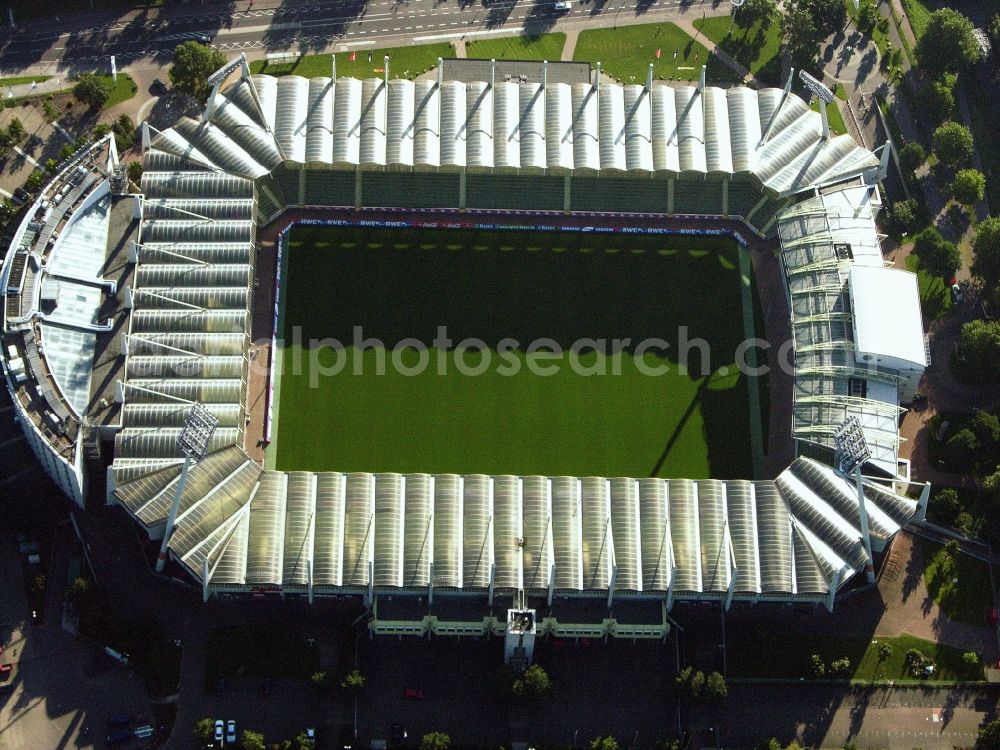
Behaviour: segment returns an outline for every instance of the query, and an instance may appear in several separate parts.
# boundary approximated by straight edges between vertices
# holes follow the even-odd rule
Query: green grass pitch
[[[752,476],[747,378],[732,367],[744,329],[737,244],[726,238],[422,229],[392,230],[296,227],[288,234],[282,295],[274,435],[266,463],[277,470],[310,470],[724,478]],[[530,341],[555,341],[565,352],[580,340],[608,341],[604,357],[585,346],[576,356],[524,351]],[[707,371],[696,349],[688,372],[677,366],[682,325],[688,341],[703,338],[711,348]],[[428,350],[425,370],[416,374],[422,359],[410,338],[431,346],[439,326],[447,326],[451,347]],[[466,374],[456,364],[457,343],[471,337],[487,343],[487,352],[470,347],[463,351]],[[380,344],[361,353],[353,345],[356,325]],[[637,359],[635,345],[653,337],[669,344],[652,348]],[[318,345],[323,339],[343,342],[343,352]],[[537,375],[528,368],[556,366],[557,374]],[[614,339],[631,341],[616,355],[610,347]],[[669,370],[654,376],[639,371],[642,366]],[[520,348],[500,345],[505,337],[519,342]]]

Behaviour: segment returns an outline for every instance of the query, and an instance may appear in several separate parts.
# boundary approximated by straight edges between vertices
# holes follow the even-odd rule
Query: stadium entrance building
[[[577,600],[606,607],[602,633],[662,636],[666,613],[677,600],[833,602],[839,587],[871,561],[862,537],[863,511],[856,486],[829,465],[834,428],[846,416],[858,416],[875,454],[862,487],[874,552],[927,505],[898,494],[898,414],[925,362],[914,276],[896,271],[898,336],[880,334],[871,276],[881,263],[875,222],[881,161],[849,137],[824,134],[821,118],[790,90],[667,85],[551,82],[543,64],[536,80],[421,80],[251,76],[242,57],[213,75],[214,91],[200,120],[184,118],[168,131],[143,127],[144,169],[140,195],[115,198],[138,218],[118,232],[127,272],[106,295],[122,299],[108,325],[115,333],[112,354],[100,359],[101,383],[113,383],[113,395],[95,404],[67,399],[65,426],[38,430],[43,397],[72,388],[61,371],[22,352],[52,348],[45,289],[68,238],[40,245],[37,206],[19,229],[5,261],[4,370],[22,422],[45,466],[68,494],[81,503],[102,464],[86,458],[87,435],[114,435],[114,456],[107,474],[109,501],[120,503],[202,587],[205,596],[270,591],[307,597],[356,593],[373,605],[378,632],[456,632],[443,608],[449,600],[479,601],[488,613],[466,632],[505,631],[511,597],[538,610]],[[778,237],[796,344],[795,439],[820,448],[819,460],[800,456],[774,479],[721,480],[266,471],[248,454],[247,437],[251,321],[273,310],[252,309],[258,229],[292,205],[421,211],[560,216],[617,214],[626,227],[635,216],[667,226],[676,217],[695,215],[735,219],[761,237]],[[183,477],[177,442],[190,407],[197,401],[219,421],[204,458]],[[531,633],[570,633],[569,621],[538,613]],[[111,164],[90,173],[106,195],[115,181]],[[86,352],[78,365],[92,382],[100,358]],[[79,222],[102,198],[73,203]],[[62,189],[59,177],[39,201]]]

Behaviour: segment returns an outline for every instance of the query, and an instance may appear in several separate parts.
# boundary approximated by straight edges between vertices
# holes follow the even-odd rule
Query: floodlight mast
[[[861,466],[872,456],[860,422],[856,416],[850,416],[838,427],[834,434],[834,439],[837,455],[838,468],[844,474],[854,474],[856,488],[859,505],[859,517],[863,542],[868,559],[865,565],[866,578],[869,584],[875,582],[872,551],[868,519],[863,488]]]
[[[835,98],[833,92],[818,79],[805,71],[799,70],[799,76],[801,81],[811,93],[819,99],[819,107],[822,123],[822,136],[823,140],[828,140],[830,135],[829,125],[827,111],[827,107]]]
[[[185,458],[170,510],[168,514],[160,549],[155,568],[156,572],[162,572],[165,566],[167,554],[167,548],[172,534],[189,471],[192,464],[202,460],[207,455],[212,438],[219,423],[217,418],[202,404],[196,402],[192,407],[185,421],[177,443],[178,448]]]

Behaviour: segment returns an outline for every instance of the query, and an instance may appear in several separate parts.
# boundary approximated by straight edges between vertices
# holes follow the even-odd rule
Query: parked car
[[[404,698],[410,700],[423,700],[424,696],[423,695],[422,689],[416,688],[406,688],[404,691]]]
[[[567,0],[559,0],[553,5],[555,12],[565,12],[571,10],[571,3]]]
[[[951,285],[951,296],[953,304],[958,304],[964,301],[964,293],[961,286],[957,283]]]
[[[133,733],[127,728],[115,728],[108,732],[105,739],[105,744],[108,746],[122,744],[129,741],[133,737]]]
[[[15,204],[20,205],[26,202],[30,199],[30,194],[23,187],[19,187],[14,190],[13,196],[13,200]]]
[[[235,745],[237,740],[237,729],[235,720],[230,719],[227,723],[226,728],[226,742],[231,745]]]
[[[220,719],[216,719],[214,727],[214,738],[217,743],[222,743],[224,740],[224,722]]]
[[[8,663],[0,663],[0,681],[4,681],[8,679],[12,672],[12,664]]]

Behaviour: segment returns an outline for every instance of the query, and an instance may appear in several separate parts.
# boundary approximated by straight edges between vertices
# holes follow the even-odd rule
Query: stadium
[[[502,82],[489,62],[452,63],[425,80],[368,79],[253,76],[242,57],[217,72],[204,114],[160,132],[144,124],[142,190],[130,192],[110,135],[70,158],[26,214],[4,258],[4,375],[25,437],[52,479],[76,504],[119,503],[207,597],[232,595],[359,596],[372,608],[374,633],[501,633],[508,627],[507,606],[546,609],[537,632],[635,637],[662,635],[674,601],[807,602],[832,608],[837,594],[908,521],[925,513],[929,486],[913,500],[906,462],[900,459],[898,421],[927,363],[915,276],[884,264],[875,223],[886,159],[826,130],[824,119],[791,90],[707,86],[608,83],[588,67],[535,63],[530,74]],[[295,357],[330,371],[330,360],[289,340],[297,331],[349,341],[349,326],[365,323],[373,341],[354,367],[389,357],[410,369],[420,351],[407,340],[445,322],[455,338],[484,342],[464,362],[474,367],[497,350],[495,333],[516,336],[510,359],[532,370],[528,340],[649,336],[681,324],[727,352],[706,371],[640,379],[533,378],[329,377],[313,389]],[[790,366],[769,379],[730,373],[733,345],[764,334],[767,363],[776,366],[781,342]],[[833,450],[838,427],[858,423],[868,451],[856,485]],[[193,411],[204,416],[201,451],[187,452]],[[614,361],[638,367],[667,359],[633,351]],[[479,616],[464,620],[443,606],[470,601]],[[633,607],[663,613],[645,624],[628,620]],[[603,361],[593,347],[577,359],[591,367]]]

